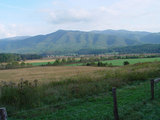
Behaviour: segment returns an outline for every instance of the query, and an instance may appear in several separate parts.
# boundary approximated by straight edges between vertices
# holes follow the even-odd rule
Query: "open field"
[[[43,62],[41,63],[46,62],[52,62],[56,60],[53,59],[40,59],[36,60],[26,60],[25,63],[40,63]]]
[[[103,61],[101,62],[106,63],[110,64],[110,63],[115,66],[123,66],[124,61],[127,61],[131,64],[142,63],[149,62],[160,61],[160,57],[156,57],[158,58],[146,58],[132,59],[121,59],[111,60]],[[82,63],[78,63],[76,64],[70,64],[65,66],[81,66],[84,64]]]
[[[140,64],[123,66],[115,67],[98,67],[76,66],[62,66],[38,67],[18,69],[6,70],[1,70],[0,75],[2,80],[18,82],[20,78],[31,81],[37,78],[42,83],[37,86],[33,83],[25,82],[27,81],[22,82],[16,86],[10,83],[2,85],[1,88],[0,104],[6,107],[8,112],[9,120],[24,120],[22,119],[33,120],[45,119],[52,120],[54,119],[59,120],[83,120],[93,120],[91,119],[100,120],[113,120],[113,102],[111,92],[112,87],[116,87],[118,90],[118,102],[120,117],[121,120],[158,120],[160,112],[159,105],[160,102],[158,98],[160,97],[157,90],[156,101],[150,101],[150,84],[149,79],[160,77],[160,62],[154,62],[152,63],[144,63]],[[158,84],[156,87],[156,89],[160,87]]]
[[[122,66],[124,61],[127,61],[131,64],[140,63],[149,62],[160,61],[160,57],[156,57],[158,58],[144,58],[130,59],[121,59],[113,60],[101,61],[104,63],[109,63],[107,64],[112,63],[112,65],[118,66]],[[54,63],[54,60],[29,60],[31,61],[26,61],[26,63],[30,63],[34,66],[46,65],[48,62]],[[75,63],[73,64],[68,64],[63,66],[81,66],[84,64],[82,63]]]
[[[38,67],[28,68],[16,69],[4,70],[0,70],[0,81],[11,81],[16,82],[20,80],[22,77],[24,80],[28,80],[31,81],[36,79],[40,81],[41,82],[54,81],[58,80],[62,78],[64,79],[64,78],[73,76],[77,75],[86,74],[84,75],[90,74],[94,74],[95,71],[100,70],[104,70],[107,68],[100,67],[96,67],[78,66],[73,66],[75,67],[69,66],[51,66],[49,67],[45,66],[47,67]]]
[[[132,59],[121,59],[115,60],[101,61],[104,63],[112,63],[114,65],[118,66],[122,66],[124,61],[127,61],[131,64],[142,63],[149,62],[160,61],[160,57],[156,58],[146,58]]]
[[[85,63],[75,63],[73,64],[69,64],[63,66],[81,66]]]
[[[25,63],[29,63],[33,65],[34,66],[44,65],[48,63],[49,62],[53,63],[55,60],[53,59],[40,59],[36,60],[26,60]]]
[[[77,75],[68,79],[66,77],[64,80],[60,81],[49,82],[49,84],[42,84],[37,87],[32,87],[25,83],[23,88],[12,87],[2,88],[3,91],[0,99],[0,103],[4,106],[6,106],[8,111],[9,120],[23,120],[21,119],[34,120],[44,119],[51,120],[55,119],[58,120],[93,120],[113,120],[113,102],[111,92],[111,87],[116,87],[118,91],[117,96],[119,110],[120,120],[158,120],[160,112],[159,106],[160,106],[159,96],[158,92],[160,87],[160,84],[156,85],[155,89],[156,91],[156,96],[154,101],[150,101],[150,79],[159,77],[160,73],[160,62],[155,62],[151,63],[145,63],[134,65],[130,65],[118,67],[113,67],[109,68],[103,67],[84,67],[86,66],[72,67],[67,66],[65,67],[61,67],[61,70],[65,68],[76,68],[81,70],[80,68],[86,69],[81,75]],[[59,71],[60,67],[56,67],[54,70]],[[49,70],[54,67],[45,67]],[[36,68],[42,68],[41,66]],[[91,70],[92,68],[91,72],[86,72]]]

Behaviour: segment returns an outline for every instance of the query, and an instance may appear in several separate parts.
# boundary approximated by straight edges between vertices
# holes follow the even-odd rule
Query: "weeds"
[[[0,99],[2,104],[7,105],[16,106],[14,107],[22,108],[26,108],[33,107],[37,105],[39,101],[39,97],[40,97],[38,92],[37,83],[38,81],[36,80],[32,83],[26,80],[21,79],[21,81],[17,84],[11,82],[7,84],[6,82],[2,82],[1,87],[1,95]]]

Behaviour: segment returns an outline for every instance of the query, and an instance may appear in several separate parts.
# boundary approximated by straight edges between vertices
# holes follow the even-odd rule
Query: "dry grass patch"
[[[35,63],[48,62],[52,62],[56,60],[53,59],[40,59],[36,60],[26,60],[25,63]]]
[[[57,81],[63,79],[73,76],[83,75],[94,74],[95,71],[101,70],[105,70],[107,68],[101,67],[96,67],[78,66],[53,66],[48,67],[38,67],[28,68],[18,69],[4,70],[0,70],[0,81],[7,81],[20,82],[18,81],[22,78],[26,80],[32,81],[36,79],[37,79],[41,82]]]

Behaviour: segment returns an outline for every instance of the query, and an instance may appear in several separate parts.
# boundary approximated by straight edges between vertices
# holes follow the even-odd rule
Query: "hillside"
[[[0,53],[4,52],[5,53],[35,53],[44,54],[42,53],[49,54],[61,54],[74,53],[82,49],[106,49],[110,48],[121,47],[139,45],[147,43],[152,43],[153,40],[156,44],[160,43],[160,34],[156,33],[130,31],[120,30],[116,30],[95,31],[85,32],[81,31],[77,31],[57,30],[59,31],[45,35],[39,35],[27,38],[22,39],[6,40],[0,40]]]
[[[8,38],[0,39],[0,41],[5,41],[5,40],[9,41],[14,40],[23,40],[31,37],[29,36],[18,36],[16,37],[12,37]]]
[[[141,42],[148,44],[152,43],[153,44],[160,44],[160,33],[151,33],[153,34],[149,34],[145,36],[141,39]]]
[[[145,44],[143,45],[129,46],[116,48],[105,50],[108,52],[117,52],[123,54],[127,54],[138,53],[136,54],[141,53],[160,53],[160,44]]]

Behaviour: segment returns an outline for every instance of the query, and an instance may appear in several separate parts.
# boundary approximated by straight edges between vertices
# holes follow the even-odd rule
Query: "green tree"
[[[67,61],[64,57],[61,62],[64,63],[68,62]]]
[[[23,68],[25,66],[25,62],[21,62],[20,66],[21,65]]]
[[[74,58],[72,58],[72,62],[76,62],[76,59]]]
[[[73,62],[72,61],[72,60],[69,56],[67,59],[68,64],[69,63]]]
[[[54,63],[53,64],[53,65],[57,65],[61,63],[60,59],[56,59]]]
[[[103,63],[99,61],[97,65],[99,66],[103,66]]]
[[[128,61],[124,61],[123,65],[129,65],[130,63]]]

